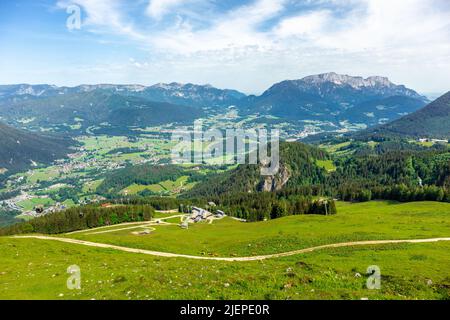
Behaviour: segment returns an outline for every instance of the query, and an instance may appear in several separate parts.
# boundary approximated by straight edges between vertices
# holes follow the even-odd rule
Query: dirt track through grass
[[[63,238],[47,236],[39,236],[15,236],[11,238],[49,240],[100,248],[111,249],[126,252],[148,255],[171,258],[181,258],[201,260],[226,261],[233,262],[254,261],[278,258],[308,253],[325,249],[347,247],[392,244],[407,244],[428,243],[444,241],[450,241],[450,238],[413,239],[399,240],[383,240],[369,241],[347,242],[324,245],[276,254],[265,255],[246,257],[234,257],[230,258],[224,257],[207,257],[172,253],[155,251],[119,246],[101,243],[92,242],[68,238]]]

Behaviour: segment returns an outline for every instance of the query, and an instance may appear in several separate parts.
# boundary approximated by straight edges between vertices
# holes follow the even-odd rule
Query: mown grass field
[[[350,142],[343,142],[345,143],[333,144],[320,145],[320,147],[326,150],[330,153],[336,153],[341,152],[340,149],[347,147],[352,143]]]
[[[333,162],[332,160],[316,160],[316,164],[320,167],[324,168],[327,172],[332,172],[336,171],[336,167]]]
[[[36,183],[39,181],[50,181],[55,179],[59,177],[60,173],[58,171],[55,167],[47,167],[49,168],[38,169],[30,171],[27,173],[25,175],[30,183]]]
[[[142,191],[147,190],[156,193],[161,193],[176,194],[180,193],[180,190],[188,190],[192,188],[196,183],[188,183],[189,176],[182,176],[175,181],[167,180],[156,184],[148,185],[133,184],[129,186],[121,191],[122,194],[133,195],[137,194]]]
[[[0,299],[363,299],[450,299],[450,242],[364,246],[329,249],[282,258],[248,262],[199,261],[181,258],[166,258],[43,240],[0,238],[1,261],[0,266]],[[161,251],[199,255],[240,256],[281,252],[322,244],[357,240],[398,239],[414,239],[450,236],[450,204],[428,202],[403,204],[384,202],[371,202],[359,204],[339,203],[337,216],[297,216],[259,223],[242,223],[229,219],[191,226],[187,231],[175,226],[155,226],[155,232],[146,236],[132,236],[134,229],[95,235],[73,234],[67,237]],[[67,268],[71,265],[77,265],[81,268],[82,290],[70,290],[66,288]],[[374,264],[381,268],[381,290],[369,290],[366,286],[366,269]],[[169,216],[174,214],[157,214]]]
[[[27,211],[32,211],[35,206],[40,205],[47,206],[55,203],[55,201],[49,198],[34,198],[26,200],[25,200],[18,203],[18,205]]]

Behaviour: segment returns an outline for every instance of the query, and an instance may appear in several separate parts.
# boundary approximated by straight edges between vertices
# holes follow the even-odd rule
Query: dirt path
[[[135,226],[131,227],[116,229],[110,230],[100,231],[89,233],[83,234],[86,235],[95,235],[108,233],[120,231],[135,229],[145,228],[149,228],[153,231],[155,231],[157,229],[150,227],[156,225],[157,224],[145,224],[143,225]]]
[[[350,242],[331,244],[319,246],[281,253],[266,255],[247,257],[235,257],[231,258],[219,257],[207,257],[170,253],[146,250],[112,245],[110,244],[97,243],[67,238],[62,238],[46,236],[15,236],[11,238],[28,239],[35,239],[56,241],[93,247],[111,249],[126,252],[173,258],[182,258],[202,260],[227,261],[256,261],[290,256],[307,253],[330,248],[336,248],[358,246],[392,244],[413,243],[411,244],[424,243],[430,243],[442,241],[450,241],[450,238],[415,239],[411,240],[384,240],[368,241]]]
[[[131,229],[155,225],[172,225],[164,221],[166,220],[179,217],[183,217],[185,215],[175,215],[167,217],[159,218],[154,218],[153,220],[147,221],[136,222],[124,223],[100,227],[75,231],[64,234],[67,235],[78,234],[82,233],[87,235],[107,233],[124,230]],[[127,228],[116,228],[121,226],[134,226]],[[105,231],[97,232],[99,230],[103,230],[106,229]],[[159,219],[160,223],[156,223]]]
[[[181,218],[188,216],[189,215],[183,214],[179,214],[181,215],[175,215],[167,217],[158,218],[154,218],[154,221],[160,220],[161,221],[167,220],[180,217]]]
[[[99,227],[95,228],[79,230],[67,233],[64,234],[67,235],[82,233],[86,233],[99,230],[111,228],[111,229],[115,227],[122,226],[142,225],[144,225],[149,223],[152,221],[142,221],[140,222],[135,222],[125,223],[113,225]]]

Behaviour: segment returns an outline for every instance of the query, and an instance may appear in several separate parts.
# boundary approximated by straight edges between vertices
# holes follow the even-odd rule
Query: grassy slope
[[[58,243],[19,239],[0,239],[0,249],[3,253],[0,274],[0,299],[7,299],[282,299],[359,299],[366,297],[373,299],[449,299],[450,277],[447,271],[450,261],[450,243],[385,246],[328,250],[305,255],[261,262],[232,263],[178,259],[158,258],[94,248],[82,247]],[[367,267],[375,264],[380,266],[382,275],[381,290],[368,290],[365,286],[366,279],[364,275]],[[67,267],[74,264],[81,268],[82,286],[81,291],[71,291],[66,288]],[[363,274],[361,278],[354,277],[356,272]],[[434,283],[427,286],[428,278]]]
[[[2,253],[2,262],[0,266],[0,298],[7,299],[92,299],[324,299],[359,299],[365,297],[372,299],[448,299],[450,295],[450,243],[389,245],[366,247],[330,249],[307,254],[258,262],[224,262],[161,258],[53,242],[24,239],[0,238],[0,249]],[[278,252],[292,248],[307,247],[315,244],[367,239],[415,238],[449,236],[450,224],[450,205],[441,203],[392,204],[385,202],[372,202],[361,204],[339,203],[339,214],[333,217],[303,216],[290,217],[264,223],[244,224],[228,220],[211,225],[197,225],[186,231],[174,226],[159,226],[151,236],[137,237],[128,236],[136,229],[109,234],[88,236],[70,235],[78,238],[178,252],[199,254],[203,250],[221,255]],[[369,265],[379,265],[382,273],[382,289],[373,291],[365,288],[365,272]],[[80,266],[82,274],[82,291],[72,291],[66,290],[67,267],[74,264]],[[361,278],[354,277],[356,272],[363,274]],[[426,284],[430,278],[433,284]]]
[[[174,181],[170,180],[166,180],[156,184],[147,185],[133,184],[129,186],[121,191],[122,194],[135,195],[142,191],[147,190],[157,193],[163,192],[167,192],[175,194],[179,193],[180,189],[187,190],[193,187],[197,183],[188,183],[189,176],[183,176]]]
[[[352,241],[390,239],[404,239],[446,237],[450,236],[450,204],[428,202],[403,204],[386,202],[371,202],[359,204],[338,203],[338,216],[293,216],[270,221],[247,224],[228,219],[218,221],[211,225],[205,224],[192,225],[188,230],[181,230],[177,225],[157,227],[157,231],[148,237],[133,236],[129,230],[96,235],[70,235],[79,239],[159,251],[197,255],[238,256],[249,256],[282,252],[324,244]],[[178,242],[181,237],[183,242]]]

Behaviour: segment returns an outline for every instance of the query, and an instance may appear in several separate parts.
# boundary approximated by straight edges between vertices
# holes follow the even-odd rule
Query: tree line
[[[261,192],[259,193],[240,193],[231,195],[229,194],[215,197],[210,199],[217,205],[217,209],[224,211],[227,215],[232,216],[250,221],[259,221],[275,219],[293,215],[311,214],[326,215],[333,215],[337,213],[336,206],[334,200],[328,199],[315,199],[309,196],[272,192]]]
[[[450,202],[450,190],[441,187],[430,185],[432,186],[416,187],[409,187],[404,184],[391,186],[380,186],[369,189],[346,188],[344,187],[339,190],[339,198],[345,201],[353,201],[364,202],[377,199],[392,200],[403,202],[428,201]]]
[[[85,207],[72,208],[62,211],[35,218],[27,222],[20,223],[0,229],[0,236],[16,234],[34,233],[51,234],[57,234],[105,226],[113,225],[128,222],[150,221],[155,211],[152,207],[145,205],[124,206],[118,205],[108,207],[94,206],[90,205]]]

